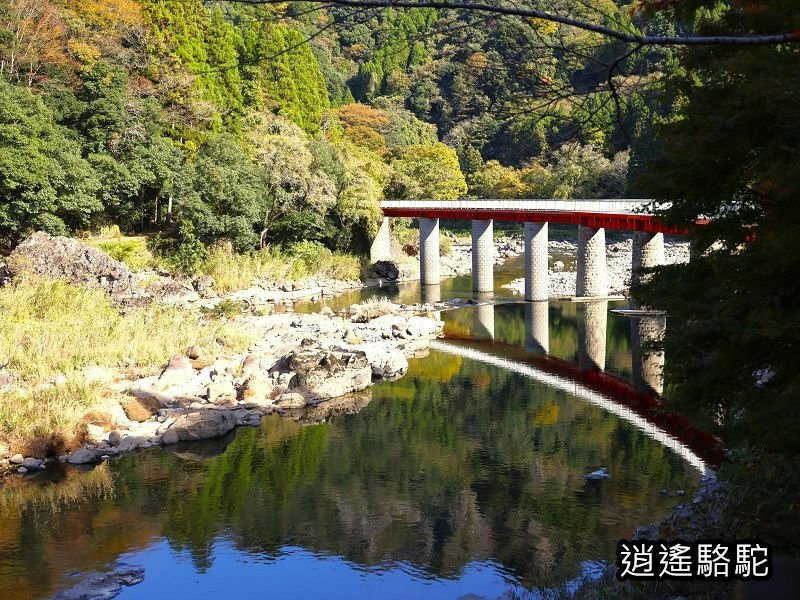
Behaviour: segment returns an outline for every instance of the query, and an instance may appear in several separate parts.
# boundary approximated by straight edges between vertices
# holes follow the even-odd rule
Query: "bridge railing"
[[[426,200],[389,200],[381,202],[381,208],[411,209],[472,210],[542,211],[582,212],[620,214],[643,214],[643,209],[650,204],[652,200],[642,199],[524,199],[507,200],[502,199]]]

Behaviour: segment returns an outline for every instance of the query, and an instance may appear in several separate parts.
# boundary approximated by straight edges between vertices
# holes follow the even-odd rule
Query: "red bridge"
[[[436,219],[462,219],[516,222],[538,222],[580,225],[587,227],[683,235],[686,229],[668,225],[656,217],[645,212],[651,200],[542,200],[526,199],[522,200],[464,200],[450,201],[416,200],[385,201],[380,204],[385,217],[406,217]]]

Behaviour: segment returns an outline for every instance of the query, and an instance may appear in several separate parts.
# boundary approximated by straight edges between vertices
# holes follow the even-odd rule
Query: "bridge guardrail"
[[[643,214],[642,209],[653,201],[645,199],[568,199],[564,200],[544,199],[519,199],[513,200],[491,199],[466,199],[462,200],[389,200],[381,202],[381,208],[435,209],[450,210],[473,210],[477,209],[519,211],[554,211],[622,214]]]

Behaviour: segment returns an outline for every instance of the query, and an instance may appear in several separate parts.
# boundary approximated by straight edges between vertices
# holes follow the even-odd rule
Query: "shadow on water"
[[[70,572],[101,569],[119,558],[146,566],[144,583],[124,590],[121,598],[151,598],[169,588],[204,598],[235,591],[240,598],[261,597],[265,590],[276,597],[453,598],[469,593],[498,597],[504,590],[554,586],[582,576],[613,555],[617,539],[662,516],[678,501],[673,492],[695,486],[700,473],[681,457],[618,415],[556,386],[547,385],[504,368],[446,352],[434,351],[422,360],[413,360],[405,378],[376,385],[369,393],[345,399],[324,410],[299,411],[288,418],[266,417],[259,428],[244,428],[223,439],[127,455],[84,473],[63,467],[34,480],[10,479],[0,494],[0,598],[43,598],[71,583]],[[447,335],[469,339],[468,346],[540,366],[543,361],[630,382],[634,380],[630,321],[604,311],[605,335],[594,335],[595,349],[586,348],[588,308],[570,303],[543,304],[544,308],[516,303],[443,312]],[[470,297],[454,279],[439,289],[443,297]],[[586,480],[585,473],[605,465],[612,477],[601,481]],[[390,293],[415,302],[413,286],[402,286]],[[533,322],[534,311],[547,313],[547,326]]]

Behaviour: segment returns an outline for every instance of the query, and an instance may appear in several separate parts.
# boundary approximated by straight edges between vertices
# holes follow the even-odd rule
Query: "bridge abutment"
[[[524,227],[524,249],[525,255],[524,259],[525,271],[525,299],[529,301],[537,301],[548,300],[549,296],[548,243],[548,223],[525,222]]]
[[[579,225],[578,239],[576,295],[580,297],[608,297],[608,282],[606,258],[605,228],[595,228]]]
[[[383,217],[377,233],[372,242],[370,249],[370,261],[373,263],[380,261],[388,261],[391,257],[391,244],[390,221],[390,217]]]
[[[493,220],[472,220],[472,275],[474,292],[492,292],[494,287],[493,273],[494,259]]]
[[[440,266],[440,255],[439,222],[439,218],[422,218],[419,220],[420,242],[420,250],[419,254],[420,262],[420,280],[423,285],[437,285],[441,283]]]

